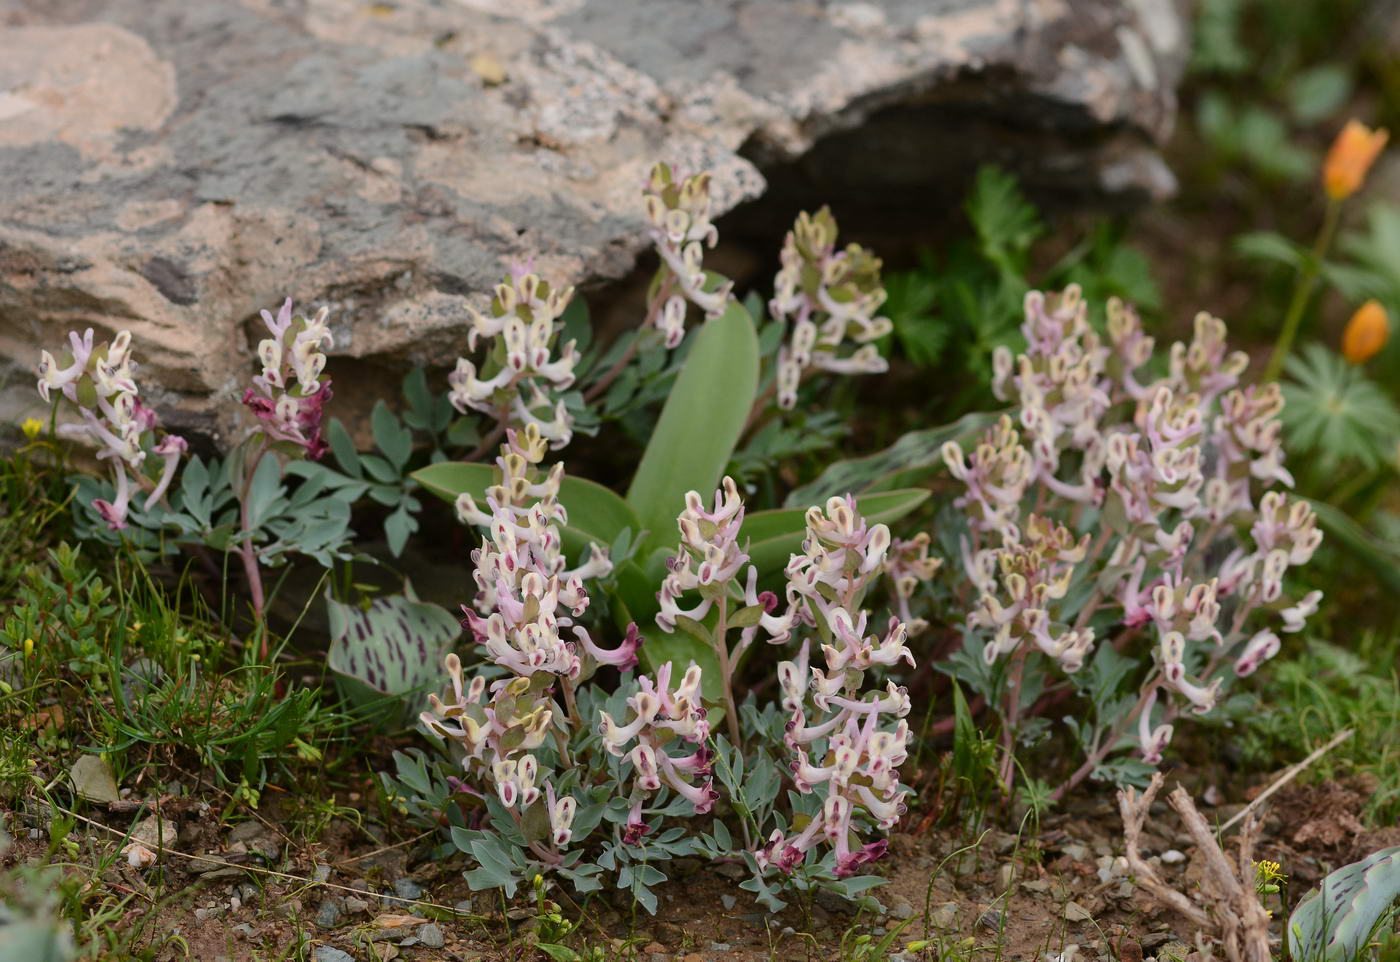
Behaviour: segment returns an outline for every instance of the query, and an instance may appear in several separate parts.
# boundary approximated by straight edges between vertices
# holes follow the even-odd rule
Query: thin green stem
[[[1310,257],[1303,267],[1296,282],[1279,337],[1262,375],[1262,382],[1277,380],[1295,339],[1304,313],[1314,290],[1322,262],[1330,246],[1339,221],[1341,203],[1335,200],[1329,200],[1323,225],[1317,237]]]
[[[724,699],[730,736],[736,751],[741,751],[740,731],[732,684],[732,670],[726,637],[727,629],[728,598],[725,594],[718,600],[718,617],[713,638],[713,646],[720,665]]]
[[[238,548],[249,585],[255,622],[260,635],[260,658],[266,660],[268,642],[264,615],[265,601],[264,588],[253,542],[253,533],[250,529],[249,496],[254,476],[259,465],[269,448],[268,442],[265,436],[260,439],[256,452],[247,465],[240,493],[240,524],[245,537]]]

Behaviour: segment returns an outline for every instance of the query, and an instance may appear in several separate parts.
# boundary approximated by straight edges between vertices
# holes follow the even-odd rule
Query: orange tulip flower
[[[1367,301],[1356,310],[1345,329],[1342,340],[1342,352],[1347,361],[1357,365],[1363,364],[1381,351],[1388,339],[1389,331],[1388,313],[1375,298]]]
[[[1327,155],[1323,169],[1323,182],[1327,195],[1334,200],[1343,200],[1360,188],[1370,168],[1388,140],[1388,130],[1381,128],[1373,131],[1357,120],[1353,119],[1348,121],[1333,143]]]

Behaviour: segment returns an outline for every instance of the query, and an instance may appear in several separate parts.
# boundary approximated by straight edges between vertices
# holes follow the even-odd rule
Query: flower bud
[[[1361,186],[1370,168],[1388,140],[1388,131],[1384,129],[1371,130],[1357,120],[1353,119],[1348,121],[1331,146],[1323,166],[1323,184],[1328,197],[1335,201],[1343,200],[1357,191]]]
[[[1389,322],[1386,310],[1376,299],[1370,299],[1355,311],[1345,329],[1342,338],[1342,353],[1346,360],[1355,365],[1362,365],[1380,352],[1388,340]]]

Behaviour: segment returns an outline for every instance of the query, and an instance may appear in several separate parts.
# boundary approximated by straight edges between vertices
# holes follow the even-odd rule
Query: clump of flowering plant
[[[693,490],[686,495],[686,508],[678,518],[681,540],[658,594],[660,609],[655,621],[665,632],[675,631],[678,624],[702,639],[715,651],[722,680],[724,702],[731,740],[740,744],[738,713],[732,683],[734,668],[761,630],[771,644],[780,644],[788,638],[796,614],[792,609],[775,615],[780,600],[771,592],[757,592],[757,569],[750,565],[742,581],[741,574],[749,556],[739,545],[739,533],[744,517],[744,507],[733,479],[726,477],[714,496],[713,508],[707,510],[699,493]],[[690,591],[699,596],[692,608],[683,608],[679,601]],[[726,633],[732,628],[740,628],[738,642],[731,648]],[[713,612],[713,628],[703,622]]]
[[[629,786],[624,810],[618,812],[616,844],[636,846],[653,830],[644,817],[644,803],[664,789],[684,800],[694,814],[708,812],[716,796],[709,779],[708,721],[699,694],[700,668],[692,666],[674,689],[668,664],[653,679],[642,676],[630,695],[621,691],[626,711],[593,709],[594,697],[581,702],[578,689],[604,664],[628,673],[636,666],[640,637],[634,627],[615,649],[600,648],[577,620],[586,615],[591,600],[583,580],[606,576],[612,569],[606,554],[596,548],[580,567],[566,571],[559,527],[569,519],[558,498],[564,470],[559,463],[547,473],[539,469],[548,443],[536,425],[508,431],[497,462],[499,481],[486,491],[484,507],[468,494],[458,498],[459,518],[488,530],[473,558],[477,595],[474,607],[463,606],[464,626],[482,650],[489,671],[465,681],[459,656],[446,657],[451,686],[444,698],[433,696],[421,719],[427,729],[457,747],[464,777],[454,782],[462,793],[480,796],[487,787],[514,824],[520,845],[506,857],[530,859],[520,869],[548,867],[574,873],[582,852],[566,850],[587,835],[574,832],[575,813],[592,802],[590,776]],[[630,780],[622,770],[598,772],[597,742],[613,756],[631,764]],[[500,834],[470,840],[493,851],[502,844]],[[504,884],[490,873],[479,877],[483,884]],[[589,829],[604,815],[594,804]]]
[[[37,368],[39,392],[45,400],[66,401],[76,410],[83,423],[59,427],[59,433],[85,435],[97,446],[97,457],[111,465],[113,480],[109,490],[87,476],[74,479],[104,527],[145,557],[161,557],[183,546],[196,546],[197,556],[214,575],[220,570],[203,549],[232,550],[241,558],[249,586],[255,622],[261,625],[266,604],[260,566],[278,562],[289,552],[300,551],[329,566],[350,534],[348,499],[318,481],[303,483],[292,496],[287,496],[281,459],[320,458],[329,447],[322,434],[323,410],[332,393],[322,348],[332,344],[325,308],[310,318],[294,315],[289,298],[276,315],[261,312],[270,336],[259,343],[256,356],[262,368],[241,398],[257,425],[224,461],[191,457],[181,474],[180,463],[189,446],[182,437],[158,432],[156,413],[140,401],[129,332],[122,332],[109,344],[94,345],[93,331],[69,335],[69,349],[59,357],[43,351]],[[106,536],[79,514],[79,529],[87,536]],[[163,460],[158,477],[150,477],[151,454]],[[149,492],[140,510],[133,510],[133,499],[140,490]]]
[[[312,318],[292,314],[292,299],[287,297],[275,318],[266,309],[260,314],[271,336],[260,341],[256,352],[263,369],[243,395],[242,402],[258,419],[260,431],[273,443],[281,443],[289,450],[301,449],[312,461],[321,458],[329,447],[321,435],[324,407],[332,395],[330,378],[321,379],[327,360],[320,348],[332,346],[333,338],[327,323],[328,308],[322,307]]]
[[[474,350],[484,343],[488,351],[481,365],[460,357],[449,379],[451,404],[462,414],[471,410],[489,415],[496,423],[494,431],[478,450],[485,454],[508,427],[532,427],[555,448],[563,448],[572,438],[573,420],[561,395],[574,383],[578,354],[573,341],[557,346],[563,326],[561,318],[575,291],[572,287],[555,288],[525,267],[512,268],[510,275],[496,287],[486,313],[472,310],[468,344]]]
[[[793,556],[787,567],[790,590],[797,597],[802,625],[817,630],[826,669],[809,666],[812,638],[802,640],[797,658],[778,666],[783,708],[790,713],[783,742],[791,753],[792,782],[800,794],[818,793],[822,799],[820,814],[803,825],[794,822],[790,835],[776,829],[756,855],[757,864],[791,873],[821,841],[829,843],[834,857],[833,874],[839,878],[853,874],[856,868],[883,855],[887,844],[883,838],[853,847],[862,819],[887,832],[905,810],[898,769],[907,756],[909,699],[907,691],[890,679],[881,689],[876,672],[903,664],[914,667],[914,657],[906,646],[907,628],[893,615],[881,631],[870,632],[870,611],[861,605],[866,592],[887,568],[892,539],[885,524],[870,525],[861,517],[852,498],[831,498],[824,510],[813,506],[807,513],[807,535],[801,553]]]
[[[1052,797],[1099,770],[1135,729],[1140,759],[1150,766],[1159,762],[1181,714],[1202,715],[1216,707],[1227,674],[1248,675],[1279,649],[1278,632],[1298,631],[1317,606],[1320,592],[1292,596],[1284,585],[1289,570],[1307,563],[1322,538],[1310,505],[1271,488],[1291,485],[1280,443],[1278,385],[1240,385],[1247,357],[1227,350],[1224,322],[1201,313],[1191,342],[1172,345],[1162,377],[1148,374],[1153,345],[1130,308],[1110,301],[1107,339],[1092,331],[1077,287],[1056,295],[1031,294],[1026,297],[1025,351],[1015,359],[1004,348],[994,356],[994,391],[1014,406],[970,453],[951,441],[942,452],[950,471],[966,489],[956,502],[968,519],[961,545],[963,569],[977,596],[968,606],[967,628],[985,671],[963,660],[958,672],[995,696],[1004,728],[1003,781],[1010,785],[1015,736],[1028,711],[1044,707],[1071,684],[1044,680],[1046,668],[1074,677],[1092,665],[1086,687],[1098,692],[1096,724],[1076,726],[1088,758]],[[1112,681],[1129,675],[1139,682],[1135,696],[1111,699]]]
[[[82,420],[82,424],[62,427],[59,432],[85,435],[97,450],[96,457],[109,464],[115,487],[115,498],[94,498],[90,504],[111,531],[125,529],[132,498],[139,491],[146,491],[145,507],[149,510],[165,497],[188,445],[179,435],[159,433],[156,413],[140,401],[129,331],[122,331],[111,341],[94,346],[94,331],[89,327],[81,337],[75,332],[69,333],[69,349],[57,358],[43,350],[37,367],[39,395],[47,402],[66,400]],[[153,480],[146,472],[148,455],[157,455],[162,461],[159,477]]]
[[[837,250],[838,226],[828,207],[815,214],[801,213],[785,241],[769,307],[773,318],[790,326],[789,338],[779,354],[776,372],[777,400],[779,407],[790,410],[796,404],[798,387],[809,369],[841,374],[883,373],[889,366],[873,342],[892,331],[890,319],[875,315],[887,296],[880,277],[881,260],[857,244],[850,244],[843,250]]]
[[[651,312],[648,321],[663,333],[667,347],[676,347],[682,339],[687,300],[712,317],[721,313],[730,296],[733,283],[720,279],[714,282],[703,266],[704,249],[718,243],[718,233],[710,218],[710,196],[711,176],[708,172],[677,178],[668,165],[658,163],[652,171],[644,192],[648,232],[664,268],[654,283],[653,302],[661,307]]]

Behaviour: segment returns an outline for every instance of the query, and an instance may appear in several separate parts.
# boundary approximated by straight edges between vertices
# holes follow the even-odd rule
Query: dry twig
[[[1119,805],[1124,824],[1126,858],[1138,885],[1160,902],[1189,919],[1197,928],[1219,940],[1229,962],[1271,962],[1268,932],[1269,916],[1256,894],[1252,855],[1259,824],[1251,811],[1246,818],[1241,835],[1238,867],[1232,866],[1205,820],[1186,791],[1178,785],[1168,798],[1205,862],[1199,903],[1168,885],[1139,852],[1139,842],[1152,803],[1164,782],[1158,773],[1141,797],[1132,788],[1119,792]]]
[[[1273,794],[1293,779],[1302,771],[1323,755],[1352,736],[1353,729],[1344,729],[1336,734],[1329,742],[1316,749],[1305,758],[1288,769],[1243,809],[1229,820],[1216,831],[1217,836],[1221,836],[1234,825],[1256,810]]]

